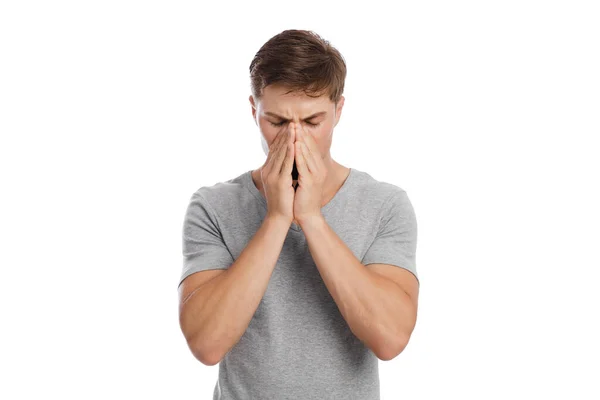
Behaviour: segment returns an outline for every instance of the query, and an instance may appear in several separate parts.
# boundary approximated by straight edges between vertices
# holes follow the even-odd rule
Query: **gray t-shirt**
[[[346,399],[375,400],[380,398],[378,359],[370,349],[352,333],[323,281],[311,255],[305,236],[300,226],[294,223],[290,227],[266,291],[247,329],[238,342],[219,363],[219,375],[214,389],[213,400]],[[367,173],[351,168],[348,177],[335,195],[321,210],[326,221],[362,264],[385,263],[407,269],[417,277],[416,264],[417,223],[414,210],[405,190],[392,184],[376,180]],[[192,273],[210,269],[227,269],[238,257],[261,225],[267,212],[267,202],[252,181],[250,170],[234,179],[199,188],[192,196],[185,215],[183,229],[183,267],[180,282]]]

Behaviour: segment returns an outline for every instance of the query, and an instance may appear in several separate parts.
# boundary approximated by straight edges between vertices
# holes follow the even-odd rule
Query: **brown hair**
[[[292,92],[302,92],[311,97],[318,97],[325,93],[331,101],[337,104],[343,92],[346,74],[346,64],[340,52],[317,34],[311,31],[303,30],[286,30],[270,38],[258,51],[250,64],[251,92],[256,99],[260,99],[266,86],[277,83],[290,88],[286,94]]]

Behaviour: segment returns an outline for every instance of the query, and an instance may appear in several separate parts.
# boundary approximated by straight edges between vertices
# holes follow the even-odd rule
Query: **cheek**
[[[311,127],[309,126],[305,128],[305,131],[312,136],[315,141],[321,147],[327,140],[327,138],[330,134],[331,128],[331,124],[326,124],[322,123],[316,127]]]
[[[265,139],[269,145],[274,141],[278,133],[280,128],[272,126],[268,121],[264,121],[259,124],[260,128],[260,130]]]

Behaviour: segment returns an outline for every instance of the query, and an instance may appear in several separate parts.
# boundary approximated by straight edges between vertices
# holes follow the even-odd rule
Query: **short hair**
[[[332,102],[337,104],[343,92],[346,75],[346,63],[340,52],[327,41],[314,32],[306,30],[286,30],[270,38],[259,50],[255,55],[249,67],[250,73],[252,95],[257,99],[261,98],[265,87],[272,84],[279,84],[290,89],[286,94],[292,92],[302,92],[311,97],[318,97],[326,93]]]

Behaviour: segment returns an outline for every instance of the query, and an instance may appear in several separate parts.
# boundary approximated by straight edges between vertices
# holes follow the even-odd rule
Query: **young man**
[[[406,347],[416,322],[419,283],[416,271],[417,224],[414,211],[406,192],[398,186],[376,180],[365,172],[343,166],[332,159],[330,153],[333,130],[339,121],[344,102],[343,91],[346,69],[342,55],[326,41],[310,31],[288,30],[273,37],[259,50],[250,66],[252,115],[261,133],[262,143],[267,159],[260,168],[248,171],[228,181],[202,187],[193,194],[186,212],[183,229],[183,269],[180,281],[180,325],[190,349],[196,358],[207,366],[219,363],[219,376],[212,399],[379,399],[378,359],[391,360]]]

